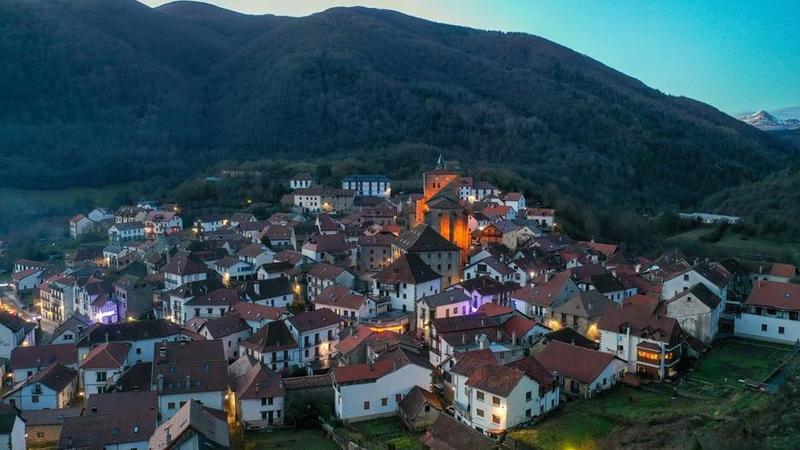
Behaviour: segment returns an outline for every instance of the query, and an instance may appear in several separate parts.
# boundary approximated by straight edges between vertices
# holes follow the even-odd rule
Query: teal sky
[[[359,5],[397,10],[412,15],[432,20],[484,29],[525,32],[541,36],[585,54],[669,94],[688,96],[708,103],[730,114],[757,109],[771,110],[800,105],[800,0],[751,1],[739,0],[704,1],[614,0],[365,0],[358,1],[300,0],[210,0],[215,5],[246,13],[303,16],[335,6]],[[155,6],[169,2],[161,0],[141,0],[146,4]]]

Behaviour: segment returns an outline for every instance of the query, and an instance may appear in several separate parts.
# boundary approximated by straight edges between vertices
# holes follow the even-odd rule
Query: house
[[[57,344],[33,346],[19,347],[14,348],[11,352],[9,367],[12,377],[13,382],[20,382],[30,377],[43,368],[48,367],[53,364],[58,363],[74,369],[78,368],[78,359],[77,350],[73,342],[72,344]]]
[[[397,259],[403,254],[413,254],[417,256],[432,269],[442,276],[445,286],[457,283],[461,278],[461,251],[459,247],[446,239],[431,227],[425,224],[420,224],[402,234],[392,244],[392,258]]]
[[[375,300],[352,291],[344,286],[329,286],[322,291],[316,298],[314,302],[314,309],[327,308],[333,311],[345,321],[345,324],[352,324],[377,314],[377,306]]]
[[[108,230],[108,237],[110,242],[119,242],[143,239],[145,238],[145,225],[141,222],[123,222],[113,224]]]
[[[416,385],[404,396],[398,405],[401,419],[406,427],[410,430],[415,431],[421,431],[426,429],[434,423],[443,410],[443,406],[439,397],[426,389]]]
[[[229,220],[230,226],[235,227],[242,223],[249,222],[253,222],[257,221],[256,216],[251,213],[245,212],[238,212],[232,214]]]
[[[563,328],[543,334],[534,344],[530,350],[530,355],[535,355],[552,342],[557,341],[573,345],[577,345],[586,348],[595,350],[599,349],[599,344],[574,330],[573,328]]]
[[[330,366],[336,357],[336,347],[339,342],[339,331],[343,323],[342,318],[328,308],[321,308],[313,311],[301,313],[288,318],[285,322],[295,341],[299,344],[300,362],[303,366],[318,365],[324,367]]]
[[[238,291],[234,289],[229,289],[219,288],[205,294],[197,295],[184,303],[182,322],[183,323],[194,317],[200,317],[208,319],[220,318],[226,315],[230,311],[232,304],[240,301]]]
[[[15,407],[21,410],[29,410],[67,408],[77,392],[78,378],[78,371],[57,363],[55,363],[37,372],[32,376],[18,383],[2,396],[1,402]]]
[[[767,263],[758,261],[760,262],[747,262],[746,266],[748,269],[751,282],[758,280],[789,283],[797,274],[797,267],[791,264],[783,263]]]
[[[800,339],[800,285],[795,284],[771,281],[758,280],[744,303],[742,311],[736,316],[734,330],[735,335],[749,338],[782,343],[793,345]]]
[[[278,308],[284,308],[292,304],[294,297],[294,289],[289,279],[285,277],[280,277],[276,278],[245,282],[241,289],[243,298],[253,303],[266,306]]]
[[[36,332],[37,324],[25,321],[22,318],[4,311],[0,311],[0,340],[3,344],[0,348],[0,358],[10,359],[12,350],[18,347],[22,347],[36,345]]]
[[[641,377],[659,380],[675,376],[682,354],[683,333],[677,320],[664,315],[658,299],[642,295],[636,295],[625,300],[620,308],[607,311],[598,324],[600,332],[600,350],[614,355],[627,364],[627,371],[635,373]]]
[[[154,344],[155,359],[152,368],[152,389],[158,393],[158,410],[164,420],[171,418],[189,401],[200,401],[204,406],[223,411],[226,396],[228,392],[227,367],[222,341],[216,340],[200,341],[158,342]]]
[[[41,315],[45,318],[59,323],[75,311],[76,281],[74,277],[58,274],[47,279],[39,286],[40,308]]]
[[[76,239],[80,236],[88,232],[93,228],[94,224],[91,220],[82,214],[78,214],[69,220],[69,226],[70,236],[72,239]]]
[[[23,450],[27,448],[26,443],[27,431],[26,422],[22,417],[18,409],[9,405],[0,405],[0,445],[3,445],[10,450]]]
[[[345,268],[325,263],[319,263],[313,265],[309,270],[307,274],[308,300],[314,302],[317,296],[326,288],[330,286],[339,285],[353,289],[355,285],[355,276]]]
[[[238,374],[231,374],[231,388],[234,399],[237,418],[245,429],[257,429],[283,425],[284,419],[285,390],[280,376],[260,361],[253,361],[252,364],[248,363],[243,368],[250,367]]]
[[[144,220],[145,230],[146,236],[151,237],[174,233],[183,230],[183,225],[182,218],[174,211],[168,211],[154,210],[148,212]]]
[[[505,340],[507,336],[502,331],[499,324],[484,314],[468,314],[470,315],[442,318],[436,318],[431,321],[430,342],[430,348],[429,355],[431,362],[434,366],[439,366],[447,362],[452,366],[451,358],[455,358],[456,352],[454,346],[468,346],[475,347],[478,340],[483,336],[499,341]],[[505,347],[501,346],[494,348],[498,353],[505,351]],[[462,351],[467,351],[475,348],[466,348]]]
[[[432,367],[426,358],[416,353],[401,349],[396,349],[377,358],[374,362],[333,368],[332,375],[334,394],[334,405],[337,418],[346,422],[360,421],[397,414],[399,405],[403,398],[416,386],[426,389],[430,388]]]
[[[559,385],[562,398],[591,398],[598,393],[610,388],[621,380],[626,370],[626,364],[611,354],[557,341],[553,341],[535,355],[535,359],[550,372],[553,373]]]
[[[551,274],[546,273],[534,279],[532,283],[516,290],[510,294],[510,300],[518,311],[527,316],[541,322],[550,327],[548,321],[551,315],[553,307],[561,304],[579,293],[579,289],[570,276],[570,270]]]
[[[43,279],[45,273],[43,269],[32,268],[12,273],[12,285],[15,291],[21,292],[29,291],[39,286]]]
[[[553,229],[555,225],[555,209],[549,208],[526,208],[525,212],[528,219],[537,222],[540,227],[544,229]]]
[[[357,192],[357,195],[364,196],[391,197],[391,184],[388,177],[381,175],[353,175],[342,178],[342,189],[347,190],[353,190]]]
[[[251,326],[237,313],[234,312],[225,316],[219,318],[208,320],[201,326],[199,332],[205,339],[222,341],[225,359],[231,361],[239,357],[239,348],[241,341],[249,337],[252,332]]]
[[[456,408],[456,417],[465,422],[478,431],[491,435],[501,432],[542,415],[556,408],[559,403],[559,388],[551,373],[532,357],[527,357],[507,365],[486,364],[479,367],[466,379],[464,392],[456,392],[458,404],[467,404],[467,410]]]
[[[509,192],[504,197],[504,204],[512,208],[517,212],[521,212],[525,211],[526,205],[525,197],[523,193],[517,192]]]
[[[417,319],[416,328],[423,338],[425,342],[430,343],[430,325],[433,320],[439,318],[461,316],[466,315],[471,313],[470,302],[471,304],[471,297],[465,293],[463,289],[452,289],[436,294],[423,296],[416,301],[416,313]]]
[[[58,442],[57,449],[146,449],[150,438],[157,427],[158,413],[155,407],[155,396],[148,392],[99,394],[89,399],[85,415],[64,417]],[[102,401],[94,401],[102,397]]]
[[[147,448],[153,450],[189,450],[203,448],[210,448],[222,450],[230,448],[230,435],[225,412],[212,407],[208,407],[203,402],[191,399],[172,416],[158,427],[150,438]]]
[[[419,440],[426,448],[433,450],[485,450],[497,448],[496,442],[483,434],[477,431],[467,427],[449,416],[445,414],[439,414],[436,420]]]
[[[264,280],[278,278],[289,278],[291,274],[295,273],[297,266],[288,261],[276,261],[274,262],[262,265],[257,271],[257,280]],[[305,257],[301,256],[301,260],[305,260]]]
[[[53,332],[48,343],[51,344],[75,344],[86,334],[90,326],[93,322],[86,316],[78,313],[74,313],[65,321],[60,324]]]
[[[394,235],[386,233],[379,233],[371,236],[359,236],[358,240],[359,258],[359,262],[358,266],[361,271],[376,271],[381,270],[390,264],[392,257],[392,244],[396,238]]]
[[[227,286],[229,286],[233,280],[243,280],[252,276],[255,275],[256,268],[251,264],[235,256],[226,256],[215,262],[213,266],[215,271],[222,277],[223,283]]]
[[[474,197],[476,201],[480,201],[489,196],[500,196],[500,189],[492,184],[488,182],[482,181],[478,181],[473,184]]]
[[[254,333],[270,322],[284,319],[289,313],[286,307],[282,308],[266,306],[259,304],[244,302],[237,302],[232,305],[232,314],[238,314],[247,324]]]
[[[713,293],[717,296],[725,303],[727,300],[727,292],[728,286],[732,279],[732,275],[720,264],[709,262],[703,262],[685,270],[664,278],[662,285],[662,299],[670,299],[687,290],[699,283],[703,284]]]
[[[307,172],[303,172],[293,175],[289,180],[289,185],[290,189],[294,190],[299,189],[310,188],[313,183],[313,178],[311,174]]]
[[[301,250],[302,254],[312,260],[318,262],[325,262],[350,267],[355,267],[357,263],[357,245],[349,241],[343,233],[325,234],[320,234],[316,233],[308,237],[303,244]]]
[[[721,299],[707,288],[702,282],[687,290],[678,294],[675,298],[665,301],[666,315],[677,320],[682,330],[706,344],[710,344],[718,332],[720,320],[724,306]]]
[[[196,218],[193,225],[194,227],[193,231],[200,234],[205,233],[209,233],[214,232],[225,226],[229,224],[228,220],[223,217],[217,216],[205,216]]]
[[[294,250],[296,247],[296,237],[294,227],[292,226],[277,224],[270,224],[255,235],[255,239],[262,243],[267,244],[273,249],[277,251],[289,249]]]
[[[405,312],[414,310],[416,301],[422,297],[439,293],[442,285],[442,276],[426,264],[421,258],[414,254],[404,254],[395,259],[392,263],[372,277],[373,282],[372,291],[376,298],[388,297],[393,309]]]
[[[178,256],[176,255],[161,269],[164,274],[164,281],[165,289],[169,290],[174,289],[191,282],[207,280],[208,274],[208,269],[202,264],[186,256]]]
[[[111,213],[105,208],[99,207],[101,208],[96,208],[89,212],[87,216],[92,222],[97,223],[108,220],[113,220],[115,215]]]
[[[519,314],[515,314],[503,322],[501,326],[507,336],[512,336],[512,344],[517,345],[521,345],[525,347],[529,347],[543,335],[549,332],[550,329],[538,323]]]
[[[481,276],[476,278],[466,279],[456,284],[449,287],[448,290],[460,288],[471,298],[471,312],[475,312],[482,306],[487,303],[494,303],[505,306],[510,304],[510,294],[517,289],[517,285],[512,282],[501,282],[487,276]]]
[[[88,353],[95,345],[107,342],[126,342],[131,344],[128,357],[129,364],[144,362],[152,362],[154,358],[153,345],[158,342],[179,340],[181,336],[181,329],[179,325],[163,319],[140,320],[121,323],[107,324],[97,324],[91,327],[83,338],[79,339],[77,343],[79,361],[83,361]]]
[[[284,321],[271,321],[240,343],[240,355],[252,357],[268,366],[274,371],[282,371],[301,366],[300,347]]]
[[[144,278],[129,274],[124,274],[112,284],[113,290],[112,297],[117,304],[123,305],[120,312],[129,319],[140,319],[154,316],[153,292],[154,288],[153,284]]]
[[[102,394],[108,391],[108,387],[114,384],[123,372],[129,365],[128,360],[131,344],[126,342],[105,342],[92,348],[81,362],[80,366],[80,370],[85,397],[89,397],[93,394]]]
[[[595,289],[610,299],[618,303],[631,296],[637,294],[637,288],[625,286],[613,273],[603,273],[602,274],[592,275],[590,278],[591,288]]]
[[[507,265],[503,263],[493,256],[491,255],[483,259],[468,266],[464,270],[464,278],[469,279],[476,278],[482,276],[488,276],[500,282],[508,282],[513,281],[514,277],[515,271]]]
[[[593,340],[598,340],[600,336],[597,324],[606,311],[616,308],[620,305],[597,290],[589,290],[581,292],[562,303],[551,308],[550,319],[546,322],[551,326],[557,328],[570,327]]]
[[[84,409],[80,406],[61,409],[30,410],[22,412],[22,416],[25,421],[27,439],[24,440],[30,448],[43,448],[55,446],[58,443],[64,420],[69,417],[79,417]],[[14,448],[26,448],[23,444],[23,447],[11,447]]]
[[[264,264],[273,262],[276,253],[272,249],[261,243],[252,243],[239,250],[237,254],[240,260],[255,268],[260,267]]]

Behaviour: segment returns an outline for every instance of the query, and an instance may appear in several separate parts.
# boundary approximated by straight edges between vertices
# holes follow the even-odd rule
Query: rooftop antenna
[[[444,169],[444,163],[442,154],[440,153],[439,157],[438,157],[436,169]]]

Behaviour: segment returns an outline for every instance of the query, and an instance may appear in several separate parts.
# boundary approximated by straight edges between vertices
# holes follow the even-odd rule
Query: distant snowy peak
[[[766,111],[762,110],[753,113],[739,116],[738,119],[750,125],[760,129],[769,131],[774,130],[796,129],[800,128],[800,119],[792,118],[783,120],[777,118]]]

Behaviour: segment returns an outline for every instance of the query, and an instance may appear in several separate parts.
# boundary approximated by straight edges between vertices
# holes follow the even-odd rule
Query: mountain
[[[674,209],[696,204],[713,192],[762,178],[798,159],[798,150],[705,104],[687,98],[668,96],[581,54],[547,40],[526,34],[493,32],[437,23],[386,10],[338,7],[306,17],[248,16],[201,3],[177,2],[153,9],[131,0],[7,0],[0,3],[0,85],[5,86],[0,106],[0,185],[35,188],[107,184],[161,175],[177,180],[223,159],[247,160],[281,158],[338,161],[356,154],[364,166],[391,155],[400,163],[374,167],[394,177],[413,164],[430,165],[440,151],[469,169],[494,168],[600,208],[649,210]]]
[[[763,110],[761,110],[754,113],[739,116],[738,119],[750,125],[765,131],[786,130],[796,129],[800,128],[800,119],[795,118],[783,119],[779,119],[771,114]]]

